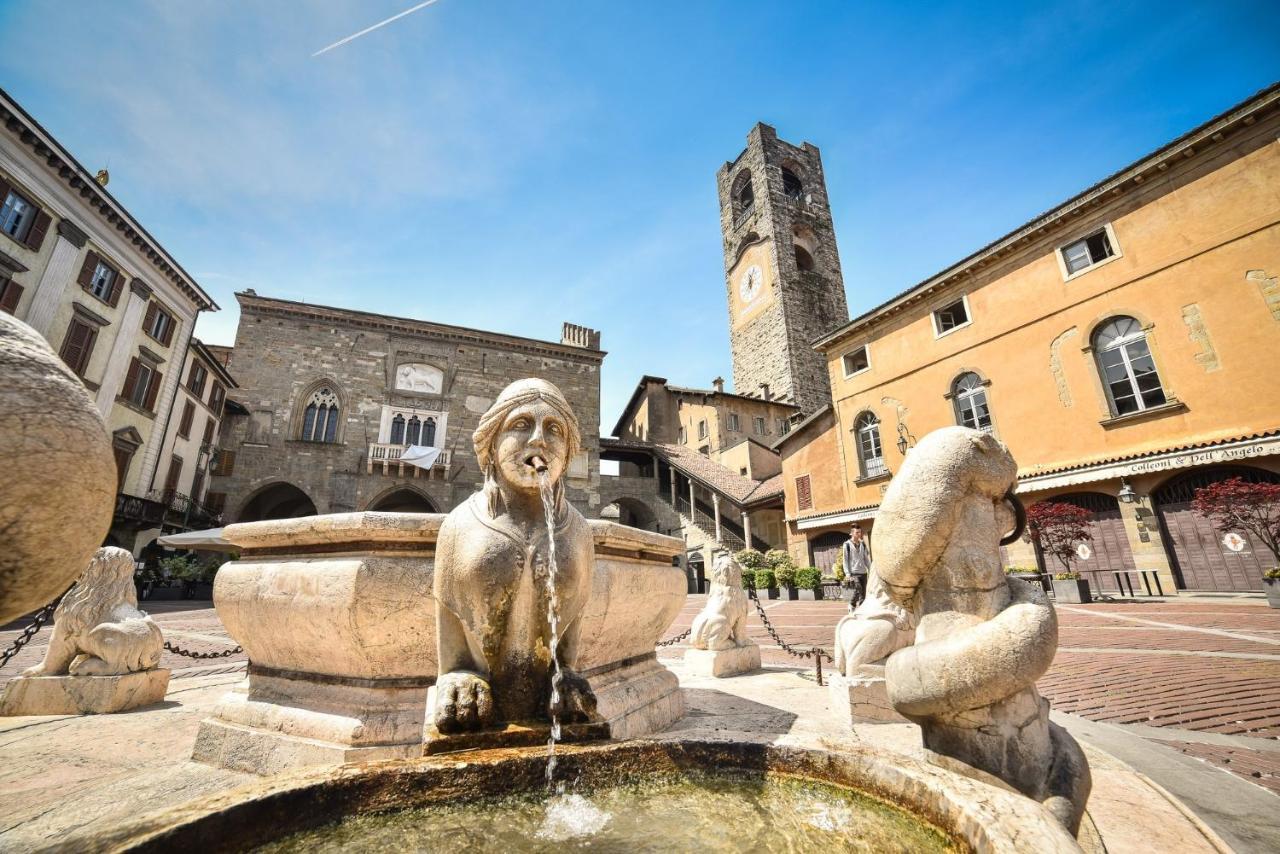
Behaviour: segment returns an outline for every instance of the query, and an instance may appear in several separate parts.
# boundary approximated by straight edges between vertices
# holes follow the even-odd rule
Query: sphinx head
[[[486,477],[484,489],[492,510],[496,512],[499,486],[523,492],[537,492],[543,473],[556,487],[557,494],[564,473],[581,446],[581,435],[577,419],[567,401],[556,386],[541,379],[525,379],[513,383],[504,390],[482,418],[473,436],[474,451]]]

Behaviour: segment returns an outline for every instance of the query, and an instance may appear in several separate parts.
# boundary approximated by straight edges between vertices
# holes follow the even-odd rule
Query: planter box
[[[799,592],[797,588],[793,587],[784,588],[785,593],[785,597],[787,600],[794,601],[799,599]]]
[[[770,600],[776,600],[780,598],[780,591],[778,587],[771,587],[767,589],[767,598]]]
[[[1266,592],[1268,604],[1272,608],[1280,609],[1280,579],[1264,579],[1264,585]]]
[[[1092,602],[1089,583],[1086,579],[1052,579],[1052,585],[1056,601],[1063,603],[1082,604],[1087,604]]]
[[[804,589],[799,590],[799,599],[807,601],[820,601],[824,599],[822,587],[820,587],[814,590]]]

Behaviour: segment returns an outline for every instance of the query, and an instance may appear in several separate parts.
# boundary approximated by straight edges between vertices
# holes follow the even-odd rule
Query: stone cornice
[[[30,269],[15,258],[0,250],[0,269],[15,273],[27,272]]]
[[[152,296],[153,290],[148,284],[139,278],[134,278],[130,283],[130,289],[132,293],[137,295],[145,300],[149,300]]]
[[[77,301],[72,301],[73,314],[97,326],[102,327],[109,325],[110,321],[90,309]]]
[[[1075,225],[1076,218],[1137,190],[1153,178],[1164,176],[1179,165],[1195,160],[1202,161],[1207,154],[1225,145],[1234,143],[1233,135],[1256,124],[1260,119],[1273,117],[1280,106],[1280,83],[1275,83],[1250,98],[1101,181],[957,263],[814,341],[814,348],[824,352],[867,330],[884,320],[914,306],[943,289],[1024,251],[1031,246]]]
[[[88,237],[84,231],[70,219],[65,217],[60,219],[56,227],[59,234],[70,242],[76,249],[82,249],[86,244]]]
[[[516,350],[527,353],[599,365],[607,352],[505,334],[378,314],[356,310],[331,307],[265,297],[249,292],[239,292],[234,295],[240,304],[243,318],[245,313],[304,319],[415,336],[424,336],[456,344],[468,344]]]
[[[50,171],[78,195],[86,206],[133,245],[138,252],[197,305],[198,310],[218,310],[217,304],[163,248],[87,170],[22,108],[9,94],[0,88],[0,121],[15,141],[29,149],[37,160],[43,161]],[[59,227],[59,233],[67,236]]]

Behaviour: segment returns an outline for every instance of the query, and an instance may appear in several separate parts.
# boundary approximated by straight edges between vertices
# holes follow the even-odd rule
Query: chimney
[[[766,401],[770,401],[771,399],[770,386],[766,383],[761,383],[759,386],[761,394],[761,398]]]
[[[724,378],[717,376],[712,382],[713,387],[717,393],[724,393]]]
[[[601,332],[592,329],[567,322],[563,322],[561,344],[592,350],[600,350]]]

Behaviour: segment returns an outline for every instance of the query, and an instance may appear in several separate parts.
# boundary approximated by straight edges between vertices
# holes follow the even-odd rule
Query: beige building
[[[137,551],[144,544],[139,533],[162,525],[172,512],[153,492],[160,487],[163,441],[198,312],[219,308],[197,282],[108,191],[106,171],[92,175],[5,92],[0,91],[0,292],[0,307],[35,328],[84,382],[112,432],[121,488],[109,542]]]
[[[1248,536],[1227,538],[1189,508],[1195,489],[1234,475],[1261,482],[1280,479],[1280,176],[1280,87],[1265,90],[816,341],[828,365],[833,400],[781,440],[789,547],[804,562],[830,556],[853,522],[871,528],[886,483],[916,438],[945,425],[961,424],[992,432],[1006,443],[1021,465],[1019,492],[1027,503],[1050,499],[1077,504],[1093,513],[1092,541],[1079,547],[1075,566],[1103,590],[1116,589],[1118,571],[1133,584],[1220,591],[1260,590],[1271,555]],[[1009,564],[1034,567],[1039,557],[1026,541],[1008,547]]]

